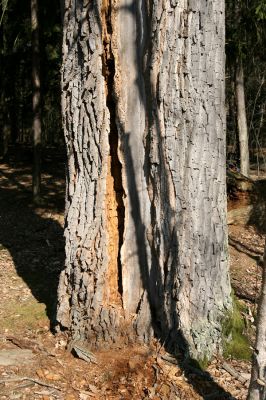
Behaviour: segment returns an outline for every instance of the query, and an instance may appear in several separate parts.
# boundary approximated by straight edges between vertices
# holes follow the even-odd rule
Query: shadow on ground
[[[48,317],[53,327],[55,316],[55,310],[57,299],[57,290],[59,274],[64,264],[64,248],[63,229],[58,220],[64,206],[64,165],[53,167],[57,174],[50,172],[52,164],[47,163],[43,177],[44,186],[43,191],[44,206],[36,207],[32,204],[31,185],[31,168],[24,162],[15,165],[14,161],[8,164],[0,164],[0,245],[8,250],[12,257],[17,273],[25,282],[38,302],[45,304]]]
[[[254,192],[251,193],[251,203],[253,207],[252,208],[249,218],[248,224],[255,226],[258,232],[262,234],[266,234],[266,179],[261,179],[255,182],[255,188]]]

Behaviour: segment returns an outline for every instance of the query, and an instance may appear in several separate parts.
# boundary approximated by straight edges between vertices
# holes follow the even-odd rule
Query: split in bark
[[[122,296],[123,292],[122,279],[121,249],[123,241],[124,229],[124,221],[125,213],[123,199],[122,171],[122,166],[119,160],[118,153],[118,131],[116,123],[116,104],[114,96],[114,88],[115,62],[111,46],[112,29],[111,18],[111,1],[107,1],[103,8],[103,24],[102,29],[103,35],[103,75],[105,79],[106,89],[106,105],[109,111],[110,119],[109,146],[108,166],[106,188],[106,205],[108,241],[108,251],[109,261],[107,277],[108,285],[108,290],[110,293],[109,302],[114,304],[119,303],[122,307]]]

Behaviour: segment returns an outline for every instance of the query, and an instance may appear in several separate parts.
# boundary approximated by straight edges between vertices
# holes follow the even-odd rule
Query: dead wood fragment
[[[49,355],[51,355],[43,346],[38,343],[38,342],[27,339],[23,339],[19,338],[10,335],[6,337],[6,340],[9,341],[18,347],[22,349],[27,349],[31,350],[36,353],[39,352],[37,351],[43,352]]]
[[[176,358],[168,355],[166,354],[162,355],[159,357],[163,360],[168,362],[169,363],[176,365],[178,365],[178,362]]]
[[[155,384],[158,380],[158,379],[160,372],[160,367],[158,365],[154,364],[152,364],[152,367],[155,371],[155,382],[154,382]]]
[[[223,361],[222,368],[225,370],[232,376],[235,378],[244,385],[246,384],[248,380],[246,379],[237,371],[231,366],[228,363],[224,362]]]
[[[78,357],[89,363],[99,364],[97,362],[96,356],[91,352],[83,345],[77,342],[72,345],[72,350],[76,355]]]
[[[22,349],[27,349],[32,350],[36,352],[36,347],[38,346],[37,344],[30,341],[31,340],[19,339],[13,336],[8,336],[7,335],[6,340],[12,343],[18,347]]]
[[[34,383],[39,384],[37,385],[48,387],[56,390],[61,391],[61,389],[53,385],[45,383],[45,382],[29,377],[21,377],[15,376],[11,378],[2,379],[0,380],[0,384],[3,383],[15,382],[27,380]]]
[[[35,383],[31,382],[30,382],[16,386],[12,388],[8,388],[3,390],[1,390],[1,395],[8,395],[8,392],[9,394],[11,390],[13,392],[15,391],[30,387],[34,386]]]
[[[252,249],[244,244],[238,241],[234,238],[229,236],[228,239],[229,246],[230,245],[234,247],[234,248],[240,252],[244,253],[256,261],[259,266],[263,267],[263,253],[256,249],[257,250]]]
[[[22,389],[34,386],[35,383],[33,382],[29,382],[22,384],[18,385],[13,388],[12,387],[12,391],[19,390],[17,389]]]
[[[235,294],[239,299],[248,301],[253,304],[257,302],[257,295],[252,295],[248,293],[243,291],[242,288],[240,288],[234,285],[232,285],[234,290]],[[233,282],[233,279],[232,280]]]

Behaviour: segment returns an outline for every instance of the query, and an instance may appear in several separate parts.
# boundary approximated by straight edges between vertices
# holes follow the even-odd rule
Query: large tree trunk
[[[61,275],[58,293],[59,299],[57,318],[60,327],[69,329],[72,340],[88,340],[91,346],[121,340],[135,340],[148,341],[154,335],[169,345],[182,343],[192,356],[209,358],[221,343],[221,319],[231,305],[227,258],[225,170],[224,50],[224,4],[219,0],[201,3],[193,1],[161,1],[97,0],[93,2],[65,0],[62,84],[63,95],[62,100],[63,121],[68,154],[66,209],[66,266]]]
[[[236,66],[236,84],[235,82],[236,90],[237,116],[238,129],[240,150],[240,170],[243,175],[249,176],[249,151],[248,134],[247,119],[246,115],[245,98],[244,77],[244,73],[242,61],[239,59]]]
[[[39,37],[38,7],[38,0],[31,0],[31,17],[32,39],[32,71],[33,93],[33,122],[32,126],[33,134],[34,158],[33,167],[33,180],[32,184],[33,190],[33,197],[35,202],[38,202],[40,200],[41,178],[41,95],[40,72],[40,60]]]
[[[253,356],[253,360],[252,373],[249,390],[248,400],[266,400],[266,243],[265,241],[264,260],[264,266],[262,278],[262,285],[261,294],[258,307],[257,328],[256,343]]]

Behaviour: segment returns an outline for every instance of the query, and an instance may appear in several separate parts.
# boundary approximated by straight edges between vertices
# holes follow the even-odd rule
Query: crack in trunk
[[[110,116],[109,148],[106,200],[107,212],[107,229],[109,238],[108,249],[109,262],[106,282],[108,295],[107,300],[109,304],[117,304],[122,305],[122,297],[123,293],[122,278],[121,249],[123,242],[124,229],[125,209],[123,200],[122,165],[118,156],[118,131],[116,121],[116,103],[114,93],[115,62],[111,47],[112,28],[111,17],[111,0],[104,1],[102,10],[103,16],[102,38],[104,51],[103,56],[103,74],[105,79],[106,89],[106,103]]]

